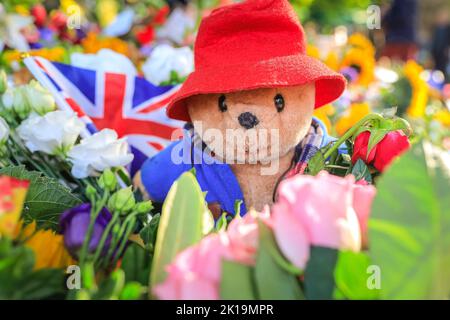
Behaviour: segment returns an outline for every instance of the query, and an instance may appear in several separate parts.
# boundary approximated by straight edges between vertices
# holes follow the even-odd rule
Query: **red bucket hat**
[[[345,88],[346,81],[343,76],[333,71],[320,61],[306,55],[306,48],[304,32],[293,9],[287,0],[249,0],[242,3],[225,6],[215,10],[207,17],[203,19],[198,32],[194,49],[195,55],[195,71],[191,73],[167,108],[167,115],[171,118],[186,121],[190,121],[185,101],[188,97],[201,94],[225,93],[262,88],[294,86],[312,82],[316,83],[316,94],[315,107],[317,108],[333,101],[339,97]]]

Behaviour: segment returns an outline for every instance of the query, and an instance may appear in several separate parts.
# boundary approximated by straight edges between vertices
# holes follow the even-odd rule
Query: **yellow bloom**
[[[337,54],[333,51],[330,51],[327,56],[324,62],[327,66],[333,70],[338,71],[339,67],[339,63]]]
[[[437,111],[433,116],[434,119],[442,123],[444,126],[449,127],[450,127],[450,111],[446,110],[439,110],[441,111]]]
[[[64,58],[65,54],[65,49],[61,47],[56,47],[52,48],[45,48],[34,50],[27,52],[30,56],[39,56],[52,61],[62,62]],[[10,64],[15,61],[21,61],[21,52],[17,50],[11,50],[4,53],[4,58],[7,63]]]
[[[375,56],[375,52],[376,52],[375,48],[372,43],[366,36],[361,33],[355,33],[350,36],[348,40],[348,44],[352,47],[364,50],[366,53],[366,55],[373,56]]]
[[[112,23],[116,17],[119,9],[118,4],[116,0],[98,0],[97,3],[96,13],[99,20],[100,24],[101,27],[105,27]]]
[[[306,52],[308,56],[318,59],[320,59],[320,53],[319,49],[315,46],[311,44],[307,44]]]
[[[370,106],[366,103],[353,103],[349,108],[344,114],[344,115],[340,117],[335,126],[337,134],[341,136],[361,119],[365,116],[370,113]]]
[[[23,238],[29,238],[25,243],[26,246],[33,250],[35,257],[35,263],[34,270],[45,268],[59,268],[61,269],[71,265],[75,264],[75,260],[71,258],[64,246],[63,236],[57,234],[51,230],[40,230],[36,231],[36,222],[33,222],[25,227],[22,231]]]
[[[82,17],[84,14],[84,12],[81,6],[74,0],[61,0],[60,3],[60,7],[63,12],[68,15],[70,15],[76,13],[81,15]]]
[[[0,178],[0,236],[13,237],[15,233],[20,217],[29,185],[27,181],[18,180],[14,178],[4,176]]]
[[[332,116],[335,112],[335,108],[330,104],[329,104],[314,110],[313,116],[314,116],[320,120],[325,126],[326,127],[328,132],[332,131],[331,130],[331,126],[332,126],[330,121],[329,116]]]
[[[404,73],[410,84],[412,88],[412,95],[410,103],[406,113],[412,117],[420,117],[424,115],[426,107],[428,100],[428,84],[422,79],[420,75],[423,70],[423,68],[413,60],[408,60],[405,64],[403,69]]]
[[[359,84],[365,86],[369,85],[374,79],[374,73],[376,61],[374,55],[371,53],[359,48],[353,48],[348,50],[343,59],[341,63],[341,68],[345,67],[354,66],[358,67],[360,69],[359,76],[357,82]]]

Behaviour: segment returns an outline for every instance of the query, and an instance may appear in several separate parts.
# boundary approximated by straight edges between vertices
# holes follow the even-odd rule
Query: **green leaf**
[[[222,262],[222,277],[220,287],[220,298],[227,300],[255,300],[256,298],[253,276],[253,268],[249,266],[230,261],[224,260]]]
[[[355,181],[364,180],[368,182],[368,183],[372,183],[372,176],[370,173],[369,169],[362,159],[358,159],[354,166],[353,166],[351,174],[352,173],[355,177]]]
[[[148,250],[146,250],[139,245],[135,243],[131,243],[126,250],[122,259],[121,267],[125,273],[125,278],[127,282],[131,281],[138,282],[144,285],[147,285],[149,277],[152,257]]]
[[[157,233],[158,228],[160,220],[160,215],[159,213],[155,215],[154,215],[151,220],[140,232],[140,236],[147,248],[153,250],[156,241]]]
[[[260,222],[259,227],[259,246],[255,268],[255,282],[259,299],[268,300],[295,300],[304,299],[304,297],[297,277],[287,271],[278,264],[271,254],[271,248],[276,245],[273,235],[269,229],[264,223]]]
[[[13,242],[8,239],[4,238],[0,240],[0,299],[42,299],[65,294],[64,271],[57,269],[49,269],[33,270],[35,261],[33,251],[27,247],[23,246],[13,246]]]
[[[66,210],[75,207],[83,202],[73,194],[70,189],[64,186],[54,179],[43,176],[40,172],[27,171],[24,166],[17,166],[15,167],[8,167],[0,169],[0,175],[6,175],[21,179],[30,181],[30,185],[27,194],[24,205],[23,214],[26,222],[36,221],[38,229],[43,228],[51,228],[55,230],[58,224],[59,215]]]
[[[305,295],[307,299],[317,299],[324,300],[332,299],[335,286],[334,276],[334,272],[338,257],[338,251],[335,249],[315,246],[311,246],[310,258],[307,264],[304,277],[305,289]]]
[[[369,224],[370,254],[374,264],[379,266],[381,271],[381,299],[448,299],[450,291],[450,200],[448,192],[450,185],[448,154],[437,150],[428,143],[420,143],[413,146],[410,151],[405,154],[391,165],[385,173],[379,178],[377,186],[378,191],[372,207],[372,212]]]
[[[204,215],[206,206],[201,189],[193,174],[189,172],[185,172],[179,179],[175,181],[171,188],[163,205],[161,217],[157,236],[150,280],[152,286],[162,282],[166,277],[165,267],[171,263],[177,254],[184,249],[196,243],[202,238]]]
[[[104,280],[99,284],[99,289],[92,297],[93,300],[114,300],[119,299],[121,293],[124,288],[125,282],[125,274],[122,269],[118,269],[112,272],[110,276]]]
[[[337,264],[334,273],[336,288],[340,294],[342,294],[346,299],[367,300],[377,299],[379,296],[379,290],[375,289],[369,289],[367,282],[370,275],[367,268],[371,265],[369,256],[365,253],[361,252],[357,253],[349,251],[341,251],[339,254]],[[335,292],[335,299],[336,297],[336,290]]]

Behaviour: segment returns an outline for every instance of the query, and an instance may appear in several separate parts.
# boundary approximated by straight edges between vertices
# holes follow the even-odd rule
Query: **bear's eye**
[[[218,101],[219,110],[222,112],[226,112],[227,110],[226,98],[225,95],[221,95],[218,100]]]
[[[281,94],[277,94],[274,98],[274,103],[277,110],[277,112],[281,112],[284,109],[285,105],[284,99],[282,95]]]

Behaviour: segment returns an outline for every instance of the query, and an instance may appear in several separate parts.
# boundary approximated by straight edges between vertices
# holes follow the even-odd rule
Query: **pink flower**
[[[160,299],[174,299],[178,300],[197,299],[219,299],[219,289],[221,278],[221,267],[223,260],[235,261],[243,264],[254,265],[258,246],[258,218],[266,221],[269,217],[269,210],[261,214],[254,212],[249,212],[245,217],[234,219],[230,224],[227,231],[209,235],[200,241],[198,244],[188,248],[178,254],[173,263],[170,264],[167,269],[168,275],[165,281],[161,284],[155,286],[153,290],[154,294]]]
[[[274,205],[271,218],[274,232],[277,242],[284,255],[299,268],[304,268],[309,255],[309,245],[314,245],[347,250],[360,251],[362,242],[361,234],[366,232],[371,203],[375,193],[375,187],[369,186],[355,185],[353,175],[343,178],[331,175],[326,172],[321,172],[316,177],[311,176],[299,175],[284,181],[280,186],[278,203]]]
[[[249,212],[242,218],[235,218],[229,225],[227,231],[227,235],[230,243],[230,247],[233,260],[247,265],[254,265],[255,261],[255,257],[257,252],[259,239],[258,224],[258,219],[265,221],[267,221],[270,215],[268,207],[264,213],[258,213],[254,211]]]
[[[164,282],[155,286],[153,290],[154,294],[160,299],[169,300],[195,300],[199,299],[204,300],[219,299],[219,287],[221,275],[221,265],[223,259],[230,259],[229,243],[228,239],[224,233],[209,235],[203,239],[198,244],[188,248],[177,255],[174,261],[167,268],[168,276]]]

